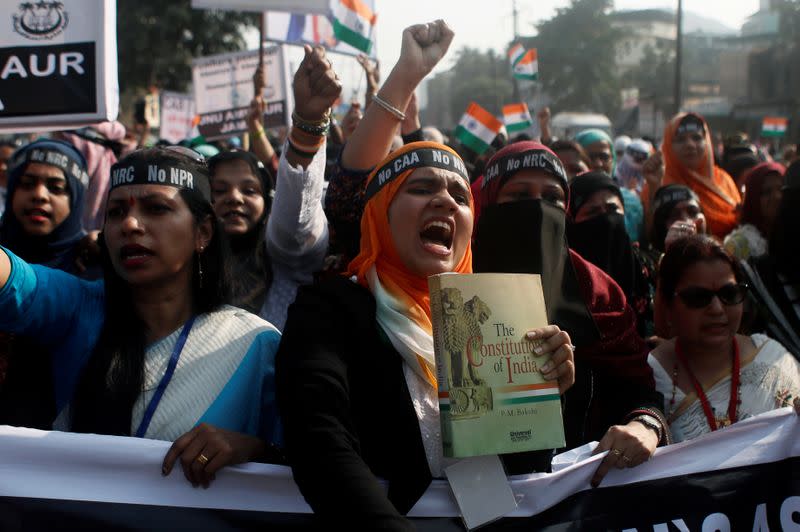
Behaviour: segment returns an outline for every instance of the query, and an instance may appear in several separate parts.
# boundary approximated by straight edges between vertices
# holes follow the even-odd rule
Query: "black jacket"
[[[414,528],[403,517],[423,494],[432,479],[425,454],[418,422],[405,381],[402,356],[382,336],[376,320],[375,299],[368,290],[343,277],[337,277],[299,290],[296,300],[290,308],[276,362],[277,398],[285,433],[286,451],[298,486],[315,513],[330,524],[341,524],[347,528],[379,530],[409,530]],[[566,439],[570,448],[601,437],[611,423],[620,423],[632,404],[652,406],[633,390],[578,361],[576,365],[576,383],[567,393],[563,402]],[[502,458],[508,475],[548,470],[553,451],[506,454]],[[602,414],[596,422],[612,419],[598,435],[589,430],[592,405],[602,404]],[[375,477],[388,481],[388,492]],[[603,394],[604,387],[613,393]]]

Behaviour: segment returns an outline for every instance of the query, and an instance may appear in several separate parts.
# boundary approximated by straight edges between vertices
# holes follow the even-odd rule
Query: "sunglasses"
[[[699,309],[704,308],[711,304],[712,300],[716,296],[724,306],[731,306],[743,303],[748,285],[744,283],[731,283],[723,286],[716,291],[700,287],[690,287],[675,293],[688,308]]]

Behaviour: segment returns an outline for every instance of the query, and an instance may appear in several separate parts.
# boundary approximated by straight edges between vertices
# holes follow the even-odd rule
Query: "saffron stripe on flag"
[[[376,23],[374,22],[375,15],[370,8],[366,5],[360,0],[339,0],[340,4],[368,21],[372,24]]]
[[[499,387],[494,389],[499,393],[510,393],[523,391],[530,390],[546,390],[550,389],[557,390],[559,386],[555,383],[542,383],[536,384],[515,385]]]

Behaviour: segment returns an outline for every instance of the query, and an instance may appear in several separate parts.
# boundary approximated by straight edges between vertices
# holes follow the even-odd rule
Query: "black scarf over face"
[[[570,247],[585,259],[601,269],[616,281],[629,298],[634,291],[637,266],[631,243],[626,231],[624,216],[619,213],[599,215],[579,223],[572,222],[568,225],[567,238]]]
[[[574,344],[579,346],[593,343],[600,339],[600,334],[585,302],[569,254],[565,237],[565,212],[540,199],[490,205],[483,208],[478,222],[473,249],[473,271],[477,273],[529,273],[541,275],[549,323],[555,324],[569,333]]]

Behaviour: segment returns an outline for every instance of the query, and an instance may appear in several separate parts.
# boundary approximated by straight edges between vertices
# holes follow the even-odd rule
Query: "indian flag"
[[[519,79],[536,80],[538,77],[538,66],[537,49],[530,49],[525,54],[515,65],[513,70],[514,76]]]
[[[509,133],[513,133],[525,130],[531,127],[533,122],[526,103],[518,103],[506,105],[503,108],[503,117],[506,128]]]
[[[517,63],[525,54],[525,48],[520,44],[518,43],[511,47],[508,53],[508,57],[512,67],[517,64]]]
[[[468,107],[465,113],[462,117],[455,131],[456,138],[465,146],[477,153],[481,154],[488,149],[490,145],[504,124],[489,112],[473,101]]]
[[[785,136],[788,124],[788,118],[782,117],[764,117],[762,125],[762,136],[769,137],[769,136],[780,137]]]
[[[332,21],[335,37],[340,40],[368,54],[372,46],[372,35],[377,16],[364,0],[331,0]]]

